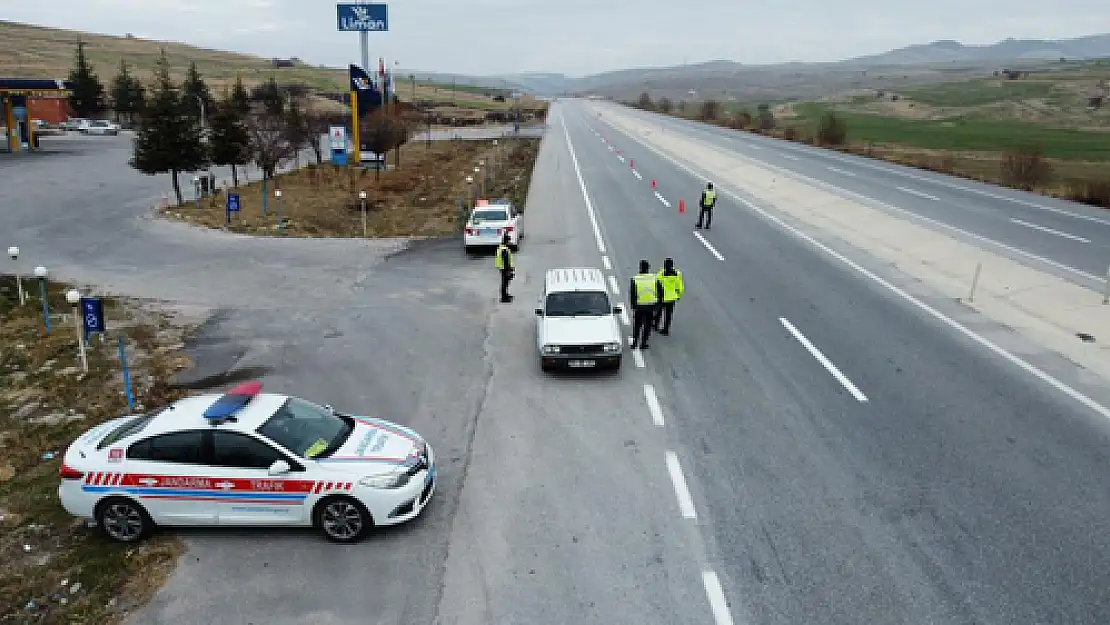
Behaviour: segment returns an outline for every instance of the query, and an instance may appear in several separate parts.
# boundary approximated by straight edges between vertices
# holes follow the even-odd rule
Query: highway
[[[1110,544],[1105,533],[1110,503],[1102,478],[1107,461],[1108,428],[1075,403],[830,260],[806,244],[749,215],[719,209],[713,229],[693,236],[694,213],[681,214],[655,197],[644,175],[640,179],[591,128],[606,134],[592,114],[578,103],[565,103],[551,133],[565,127],[601,232],[606,258],[618,285],[624,285],[641,257],[658,264],[671,255],[686,275],[688,295],[678,306],[671,337],[655,336],[642,368],[627,372],[659,401],[642,401],[642,420],[653,423],[679,462],[691,494],[687,520],[704,542],[706,563],[720,579],[736,623],[1102,623],[1110,619]],[[700,189],[702,182],[626,140],[616,146],[664,189]]]
[[[738,153],[811,183],[817,182],[855,199],[867,198],[871,204],[972,241],[1019,260],[1035,263],[1077,283],[1101,288],[1110,267],[1110,213],[1095,207],[857,156],[628,108],[628,114],[649,122],[662,132],[683,132],[731,152]]]

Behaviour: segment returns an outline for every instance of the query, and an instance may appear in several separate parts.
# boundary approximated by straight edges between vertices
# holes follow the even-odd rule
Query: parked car
[[[82,131],[89,126],[91,120],[84,118],[71,118],[62,124],[62,129],[69,131]]]
[[[120,126],[114,122],[107,120],[93,120],[84,128],[79,131],[89,135],[117,135],[120,130]]]

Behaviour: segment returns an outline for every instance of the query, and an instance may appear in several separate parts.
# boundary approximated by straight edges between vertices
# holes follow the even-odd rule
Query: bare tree
[[[267,181],[273,179],[277,168],[288,162],[296,153],[296,148],[286,138],[287,124],[284,114],[263,111],[250,117],[247,124],[250,150],[253,160],[263,173],[262,188],[264,210],[268,202]]]
[[[659,111],[665,114],[671,114],[674,108],[674,104],[671,99],[664,97],[658,101],[657,107]]]
[[[392,149],[399,146],[399,133],[398,126],[405,124],[399,117],[386,113],[382,108],[373,112],[362,120],[360,138],[362,142],[371,152],[384,156]],[[380,178],[381,167],[376,170],[376,178]]]
[[[700,118],[704,121],[714,121],[718,119],[720,112],[720,104],[714,100],[708,100],[704,102],[703,101],[700,112]]]

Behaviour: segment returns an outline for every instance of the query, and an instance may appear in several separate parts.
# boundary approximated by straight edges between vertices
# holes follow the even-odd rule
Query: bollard
[[[685,204],[684,200],[680,199],[679,202],[679,213],[683,215],[686,211]]]
[[[977,264],[968,298],[967,299],[968,302],[974,302],[974,296],[980,276],[982,265],[981,261]]]
[[[630,159],[630,166],[633,170],[635,167],[635,163],[634,159]]]

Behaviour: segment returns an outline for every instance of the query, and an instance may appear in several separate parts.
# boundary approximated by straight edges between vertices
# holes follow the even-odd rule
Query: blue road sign
[[[335,166],[343,166],[347,165],[347,153],[346,148],[341,150],[337,149],[333,149],[331,152],[331,160]]]
[[[83,319],[83,327],[86,335],[95,332],[105,333],[105,322],[103,302],[100,298],[90,297],[84,297],[80,300]]]
[[[240,198],[239,194],[233,193],[228,193],[226,201],[226,208],[228,212],[240,212]]]
[[[337,5],[337,26],[339,31],[388,31],[387,4],[342,3]]]

